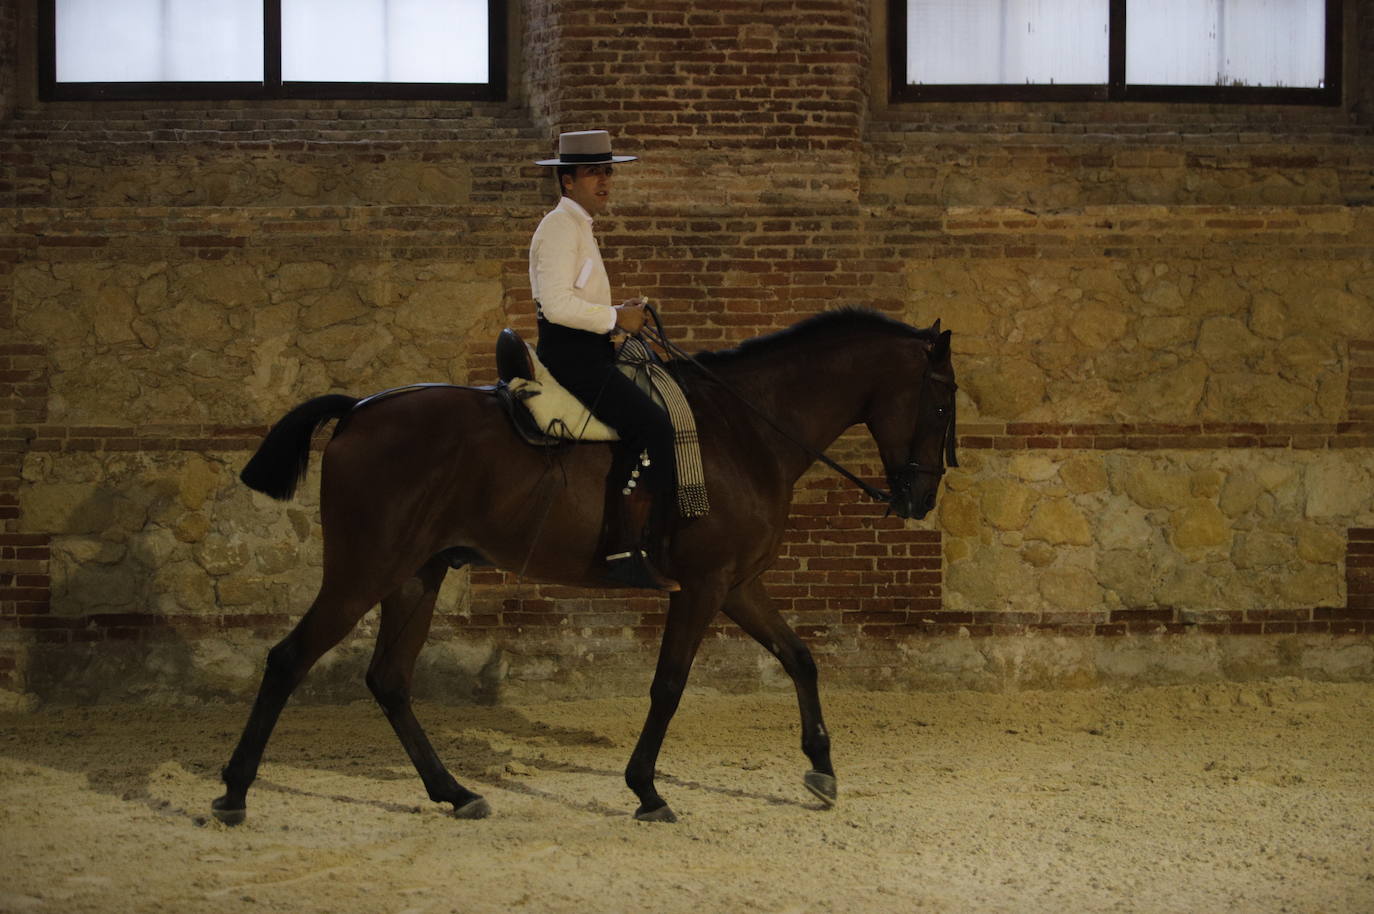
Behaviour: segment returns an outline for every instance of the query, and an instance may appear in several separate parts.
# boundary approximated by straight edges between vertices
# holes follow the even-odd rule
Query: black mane
[[[854,330],[878,330],[894,334],[912,336],[930,343],[939,338],[928,329],[918,329],[871,309],[855,307],[848,307],[819,313],[782,330],[743,341],[733,348],[695,353],[694,358],[707,366],[768,353],[814,336],[832,337]]]

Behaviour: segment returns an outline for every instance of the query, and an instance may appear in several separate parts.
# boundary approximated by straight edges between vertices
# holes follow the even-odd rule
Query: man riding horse
[[[283,501],[292,497],[306,473],[318,429],[339,420],[321,456],[319,505],[323,547],[320,591],[294,628],[267,653],[262,680],[247,723],[221,775],[226,790],[211,804],[215,816],[227,825],[245,821],[247,795],[282,709],[316,662],[380,603],[376,647],[365,678],[434,801],[452,804],[455,817],[472,820],[490,814],[490,805],[449,773],[413,712],[412,682],[446,573],[460,564],[485,565],[565,586],[598,587],[608,578],[672,591],[644,723],[625,769],[625,781],[639,801],[635,819],[669,823],[676,818],[655,784],[656,763],[699,647],[713,619],[722,612],[775,656],[794,683],[801,717],[801,748],[811,765],[802,783],[826,808],[836,803],[837,787],[812,654],[769,595],[765,580],[784,544],[793,489],[815,461],[825,461],[901,517],[922,518],[933,509],[943,473],[955,464],[955,378],[948,330],[917,328],[870,310],[834,309],[727,350],[679,358],[701,436],[701,463],[711,480],[714,509],[689,523],[673,524],[658,556],[682,585],[658,575],[646,558],[642,534],[654,492],[693,472],[687,459],[675,464],[672,426],[615,368],[610,331],[643,329],[643,303],[634,299],[614,308],[590,224],[608,203],[613,155],[605,132],[563,135],[558,159],[541,162],[557,168],[563,200],[542,222],[531,245],[530,280],[541,310],[538,354],[557,379],[622,435],[621,458],[594,444],[556,451],[532,447],[510,422],[509,403],[493,386],[422,385],[362,399],[336,392],[306,400],[278,419],[240,475],[248,487]],[[878,490],[825,456],[825,449],[856,424],[868,427],[891,491]],[[611,555],[603,559],[595,544],[606,516],[615,517]],[[595,493],[609,476],[616,507],[608,512]]]
[[[529,278],[538,313],[538,357],[555,379],[581,401],[593,415],[615,430],[622,440],[607,485],[621,487],[621,497],[607,499],[611,505],[606,575],[616,583],[662,591],[679,591],[679,584],[658,572],[648,559],[644,536],[655,498],[668,491],[674,480],[674,429],[666,413],[617,368],[613,333],[638,333],[645,322],[644,299],[634,298],[612,307],[610,284],[592,229],[593,218],[604,213],[609,202],[615,164],[635,161],[637,157],[612,155],[609,133],[598,130],[561,133],[558,157],[536,163],[554,169],[561,195],[558,205],[544,216],[530,241]]]

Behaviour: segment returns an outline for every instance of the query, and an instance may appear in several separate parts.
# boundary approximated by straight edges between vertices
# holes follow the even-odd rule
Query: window
[[[324,98],[503,98],[505,86],[505,0],[40,0],[41,84],[44,100],[309,97]]]
[[[1111,100],[1339,104],[1341,0],[889,0],[890,58],[893,100]]]

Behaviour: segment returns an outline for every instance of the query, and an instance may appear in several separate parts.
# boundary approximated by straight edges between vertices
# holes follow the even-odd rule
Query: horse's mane
[[[732,348],[695,353],[694,358],[705,365],[715,365],[766,354],[815,337],[832,338],[841,334],[858,330],[877,331],[914,337],[932,343],[939,337],[928,329],[918,329],[871,309],[856,307],[847,307],[820,313],[782,330],[746,340]]]

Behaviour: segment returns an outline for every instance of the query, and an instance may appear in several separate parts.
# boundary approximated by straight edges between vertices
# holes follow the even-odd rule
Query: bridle
[[[937,486],[947,467],[958,467],[956,447],[956,421],[957,401],[953,395],[959,389],[952,375],[934,370],[928,360],[921,384],[920,402],[926,402],[930,386],[934,384],[948,388],[951,393],[948,419],[942,432],[941,451],[943,459],[936,465],[922,464],[915,455],[917,445],[914,432],[908,458],[902,468],[889,475],[889,481],[892,491],[888,498],[889,505],[899,498],[908,498],[918,479],[922,476],[933,477],[932,487]]]
[[[893,492],[886,492],[869,484],[834,460],[803,442],[756,406],[747,398],[692,356],[667,339],[654,306],[646,303],[645,309],[653,317],[657,332],[645,325],[640,332],[672,356],[686,361],[732,395],[786,439],[854,484],[875,500],[891,505],[899,497],[907,496],[920,476],[934,476],[937,485],[947,466],[957,467],[955,420],[955,401],[951,399],[949,418],[942,435],[942,455],[945,459],[937,466],[922,465],[915,457],[917,429],[913,430],[913,439],[905,465],[887,477]],[[921,383],[920,402],[924,403],[930,382],[946,386],[952,391],[958,390],[952,375],[934,371],[928,359]]]

